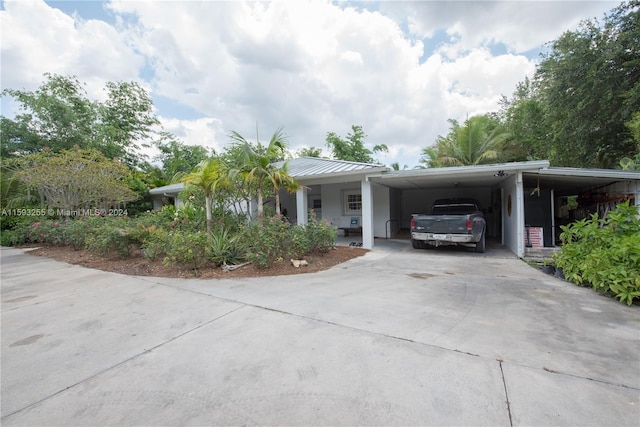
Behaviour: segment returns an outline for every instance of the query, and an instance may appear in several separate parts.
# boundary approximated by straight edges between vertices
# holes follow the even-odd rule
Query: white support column
[[[361,181],[362,213],[362,239],[363,247],[367,249],[372,249],[374,241],[373,230],[373,208],[372,187],[371,182],[366,180]]]
[[[550,211],[551,219],[551,227],[552,231],[551,233],[552,239],[551,246],[555,248],[556,223],[555,225],[555,190],[551,189],[550,193],[551,201],[551,213]]]
[[[516,195],[515,208],[517,217],[517,251],[516,255],[520,258],[524,258],[525,252],[525,239],[524,235],[525,221],[524,194],[522,172],[518,170],[516,181]]]
[[[296,195],[296,202],[297,224],[302,225],[307,224],[308,220],[308,209],[307,192],[306,187],[302,187],[297,190]]]

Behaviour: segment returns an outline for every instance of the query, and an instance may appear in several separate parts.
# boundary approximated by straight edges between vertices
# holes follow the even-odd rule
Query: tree
[[[70,149],[75,146],[86,148],[94,136],[91,124],[97,121],[97,111],[96,104],[86,98],[86,92],[83,86],[77,78],[45,74],[46,80],[38,89],[32,92],[22,90],[6,89],[2,91],[2,96],[12,96],[20,105],[20,113],[12,120],[2,116],[1,125],[1,150],[3,158],[16,154],[26,154],[42,151],[45,147],[54,152]]]
[[[47,149],[55,153],[77,147],[84,149],[96,148],[109,158],[118,157],[130,165],[139,165],[141,156],[138,150],[153,139],[156,126],[160,124],[154,113],[151,99],[144,89],[134,82],[110,82],[106,83],[107,99],[104,103],[89,99],[82,83],[74,76],[64,76],[53,74],[45,74],[45,82],[35,91],[8,89],[2,90],[2,96],[12,96],[20,105],[20,112],[12,119],[0,116],[0,154],[5,157],[34,153]]]
[[[501,116],[504,123],[506,132],[510,134],[510,140],[521,146],[524,158],[529,159],[550,159],[554,150],[550,143],[545,106],[537,92],[536,87],[527,77],[524,82],[518,84],[511,100],[503,98]]]
[[[238,133],[232,130],[231,138],[235,146],[240,149],[242,156],[240,160],[239,169],[245,184],[256,191],[258,208],[258,221],[262,224],[263,216],[263,202],[265,195],[273,192],[277,195],[279,189],[283,184],[285,188],[292,188],[294,180],[286,173],[286,161],[281,168],[276,167],[273,163],[284,159],[287,146],[287,138],[281,128],[275,131],[266,147],[262,145],[258,139],[255,147]],[[279,210],[279,199],[276,203],[276,209]]]
[[[200,189],[204,192],[205,200],[206,224],[207,232],[211,234],[213,226],[212,209],[213,196],[218,188],[227,185],[227,180],[229,172],[224,162],[217,158],[213,158],[200,162],[193,171],[187,174],[180,173],[176,176],[176,180],[183,182],[187,186],[194,186]]]
[[[451,125],[449,133],[445,136],[439,136],[434,146],[423,149],[423,158],[421,162],[425,163],[430,167],[438,167],[472,165],[505,162],[517,157],[518,146],[514,144],[508,144],[509,134],[504,131],[496,119],[485,115],[468,118],[462,127],[454,118],[449,120]]]
[[[186,145],[172,137],[172,135],[164,133],[162,140],[157,142],[156,145],[160,152],[154,159],[162,162],[162,172],[167,179],[172,180],[175,175],[179,173],[187,173],[193,170],[199,164],[210,157],[209,151],[204,147],[196,145]]]
[[[115,206],[121,203],[136,200],[139,196],[128,187],[126,180],[129,175],[128,167],[116,159],[108,159],[98,151],[93,149],[83,150],[77,148],[69,150],[64,150],[58,153],[47,151],[27,155],[18,160],[19,169],[14,176],[30,187],[35,188],[42,198],[43,206],[60,209],[67,211],[76,211],[80,209],[102,208],[103,209]]]
[[[372,157],[374,153],[381,152],[388,152],[388,147],[383,144],[374,146],[372,150],[365,147],[364,142],[367,136],[364,132],[362,126],[356,125],[352,125],[352,129],[353,133],[348,133],[345,140],[332,131],[328,133],[326,139],[326,145],[331,149],[333,157],[341,160],[365,163],[376,163],[375,159]]]
[[[309,157],[320,158],[322,155],[322,150],[321,148],[311,147],[305,147],[301,149],[296,153],[298,157]]]
[[[637,150],[628,128],[624,125],[640,107],[640,2],[634,0],[621,5],[604,19],[604,26],[596,20],[584,21],[576,31],[567,31],[550,44],[550,51],[544,55],[535,75],[536,90],[545,110],[545,124],[551,149],[549,153],[552,164],[577,167],[612,167],[623,157],[633,155]]]

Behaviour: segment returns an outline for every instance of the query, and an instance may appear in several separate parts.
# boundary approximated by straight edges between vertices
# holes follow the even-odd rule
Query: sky
[[[616,1],[337,1],[297,0],[265,2],[128,0],[80,1],[0,0],[1,88],[34,90],[44,81],[44,72],[75,76],[85,83],[89,98],[105,99],[104,84],[109,81],[138,81],[150,94],[163,127],[186,144],[201,145],[221,153],[230,142],[229,133],[234,130],[249,139],[267,142],[277,128],[284,128],[292,154],[305,147],[323,148],[323,156],[331,156],[325,142],[328,131],[346,137],[354,124],[364,127],[367,148],[384,143],[390,151],[374,156],[382,164],[411,168],[419,164],[421,152],[449,130],[448,118],[463,122],[467,117],[499,110],[501,96],[511,97],[518,83],[532,76],[546,44],[566,31],[578,29],[579,21],[602,17],[621,3]],[[15,102],[2,98],[2,115],[10,117],[17,111]]]

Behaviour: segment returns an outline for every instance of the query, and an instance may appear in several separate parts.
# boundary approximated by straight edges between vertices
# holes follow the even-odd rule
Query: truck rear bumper
[[[476,241],[473,235],[469,234],[441,234],[433,233],[415,232],[411,232],[412,239],[417,240],[431,242],[463,243],[475,243]]]

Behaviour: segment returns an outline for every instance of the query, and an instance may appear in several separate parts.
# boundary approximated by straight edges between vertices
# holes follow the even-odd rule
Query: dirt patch
[[[28,254],[47,257],[60,261],[95,269],[123,274],[141,276],[189,278],[197,277],[205,279],[273,276],[310,273],[324,270],[354,258],[364,255],[368,250],[357,247],[348,247],[338,246],[326,253],[319,253],[310,255],[304,258],[309,264],[298,268],[293,266],[290,260],[285,260],[268,269],[257,268],[256,266],[249,264],[232,271],[224,271],[220,268],[205,267],[195,271],[187,267],[165,266],[161,260],[153,261],[145,258],[139,253],[134,253],[126,259],[113,258],[96,255],[84,250],[77,251],[70,247],[42,246],[34,248],[32,244]]]

